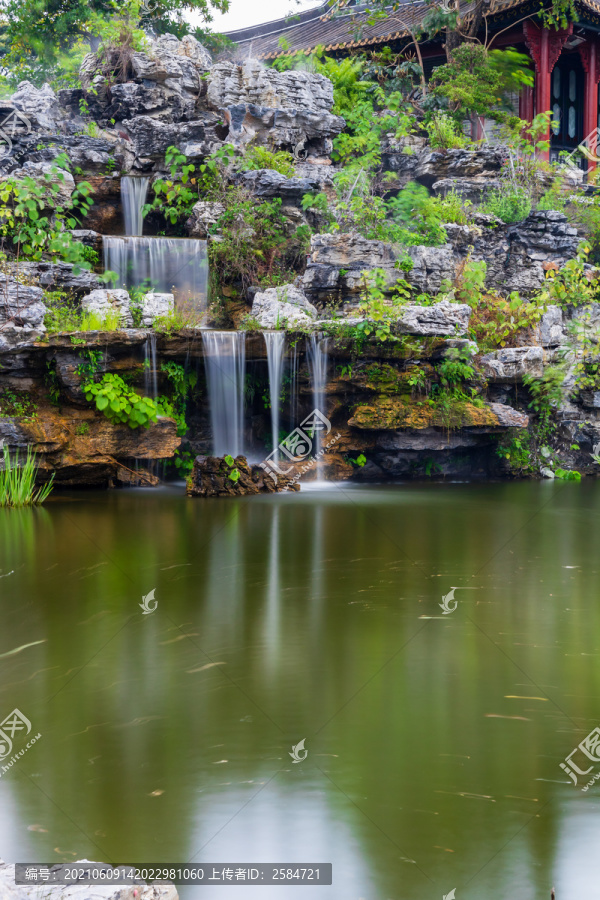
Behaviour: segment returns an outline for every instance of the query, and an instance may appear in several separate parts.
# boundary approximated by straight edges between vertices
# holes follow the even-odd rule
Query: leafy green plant
[[[157,402],[147,397],[142,397],[130,388],[119,375],[111,373],[106,373],[98,384],[91,381],[83,385],[87,402],[94,402],[98,410],[102,412],[114,425],[125,424],[134,429],[141,426],[148,427],[157,420],[157,416],[162,413],[162,409]]]
[[[398,279],[391,292],[388,285],[385,270],[378,268],[363,272],[363,299],[359,307],[361,314],[365,316],[365,321],[358,324],[357,328],[363,335],[368,336],[374,334],[377,340],[384,342],[391,337],[391,325],[398,316],[401,306],[410,299],[410,287],[404,279]]]
[[[273,170],[289,178],[295,176],[294,158],[291,153],[284,151],[271,151],[266,148],[259,146],[252,146],[246,149],[239,166],[240,171],[246,171],[266,169]]]
[[[37,415],[37,406],[31,397],[28,392],[15,390],[10,388],[5,388],[0,393],[0,416],[17,417],[27,420],[33,420]]]
[[[36,489],[39,467],[36,461],[36,455],[29,445],[25,460],[21,465],[18,450],[12,459],[8,448],[5,444],[3,448],[3,466],[0,472],[0,507],[18,507],[43,504],[53,490],[54,472],[44,485]]]
[[[75,434],[79,436],[84,436],[88,434],[90,429],[89,430],[89,425],[86,421],[75,427]]]
[[[63,152],[53,161],[50,172],[36,178],[25,176],[20,178],[9,176],[0,181],[0,236],[13,244],[18,255],[28,259],[39,260],[46,254],[77,265],[82,268],[90,268],[84,245],[73,239],[70,230],[77,228],[81,217],[87,213],[91,205],[92,186],[87,182],[80,182],[75,188],[69,200],[63,203],[56,202],[69,167],[68,157]]]
[[[560,467],[559,467],[554,470],[555,477],[565,481],[573,481],[577,482],[581,481],[581,475],[578,471],[574,470],[566,470]]]
[[[187,425],[185,417],[186,409],[186,400],[189,392],[195,387],[197,380],[197,375],[195,371],[186,372],[183,366],[172,361],[161,364],[161,372],[166,375],[171,384],[173,391],[173,398],[172,402],[174,418],[177,420],[177,435],[184,436],[187,430]]]

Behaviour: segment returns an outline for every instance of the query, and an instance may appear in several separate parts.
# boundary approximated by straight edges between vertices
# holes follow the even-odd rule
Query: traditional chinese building
[[[595,131],[599,123],[598,88],[600,77],[600,3],[595,0],[576,0],[579,21],[561,29],[543,27],[538,15],[540,8],[539,0],[491,0],[485,11],[479,37],[495,48],[513,47],[531,57],[535,73],[535,87],[523,89],[518,100],[518,110],[520,117],[530,122],[538,112],[552,110],[554,120],[559,123],[551,139],[550,157],[556,160],[560,151],[571,151],[593,133],[587,145],[595,149]],[[407,3],[373,25],[368,24],[366,11],[357,5],[349,6],[343,14],[333,14],[328,1],[320,7],[286,18],[230,33],[229,38],[237,44],[237,57],[251,56],[267,61],[299,51],[309,53],[321,45],[331,55],[344,55],[357,50],[376,50],[386,46],[399,51],[411,44],[410,28],[420,21],[430,6],[422,2]],[[421,44],[426,77],[445,60],[442,34]],[[473,4],[461,6],[461,19],[469,21]],[[482,137],[482,122],[476,122],[474,137]]]

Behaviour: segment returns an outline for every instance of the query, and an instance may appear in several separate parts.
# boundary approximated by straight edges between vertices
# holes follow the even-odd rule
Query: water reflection
[[[578,484],[549,492],[546,485],[434,486],[318,492],[240,502],[192,501],[164,491],[58,496],[43,510],[0,511],[0,575],[1,611],[0,654],[36,640],[45,642],[0,660],[0,714],[21,708],[43,739],[0,780],[0,837],[4,858],[59,861],[85,857],[117,861],[334,862],[334,886],[302,890],[332,898],[426,898],[456,890],[459,898],[545,897],[555,881],[559,897],[598,893],[592,841],[597,838],[598,787],[584,795],[566,781],[557,764],[599,722],[598,487]],[[443,617],[437,605],[452,584],[477,588],[456,593],[457,613]],[[156,613],[142,617],[137,603],[153,587],[159,604]],[[295,766],[287,752],[303,737],[310,755]],[[182,897],[207,896],[204,889],[186,888]]]

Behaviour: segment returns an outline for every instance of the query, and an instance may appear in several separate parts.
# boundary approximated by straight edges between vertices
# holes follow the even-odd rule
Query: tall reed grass
[[[24,464],[19,465],[19,457],[18,450],[12,459],[8,447],[3,446],[3,467],[0,471],[0,507],[17,507],[41,504],[47,499],[53,488],[54,473],[49,481],[36,489],[36,479],[38,471],[35,454],[29,446]]]

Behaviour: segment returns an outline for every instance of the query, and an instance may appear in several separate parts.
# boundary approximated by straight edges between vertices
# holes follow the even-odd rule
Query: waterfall
[[[269,384],[271,411],[272,449],[276,450],[279,443],[279,410],[283,371],[283,365],[285,346],[285,331],[266,331],[262,333],[266,344],[268,364]]]
[[[245,373],[245,332],[202,331],[213,438],[213,452],[215,456],[223,456],[229,454],[235,457],[244,452],[243,441]]]
[[[130,236],[126,237],[105,237],[103,239],[104,270],[116,273],[116,277],[110,287],[142,287],[161,293],[174,293],[177,308],[205,309],[207,305],[208,275],[207,241],[192,239]]]
[[[144,370],[144,395],[153,399],[156,399],[158,395],[157,380],[156,334],[151,332],[146,339],[144,346],[145,361]]]
[[[298,425],[298,354],[297,343],[294,343],[291,354],[290,365],[290,430],[292,430]]]
[[[327,369],[328,339],[323,337],[312,334],[307,349],[307,360],[312,383],[314,408],[326,416],[325,399],[325,392],[327,380]],[[322,439],[320,430],[314,433],[314,450],[317,457],[317,481],[322,481],[322,458],[318,455],[321,449]]]
[[[141,236],[143,232],[143,222],[142,209],[146,201],[147,192],[149,183],[149,177],[123,177],[121,180],[121,195],[125,226],[125,234],[131,236]]]

